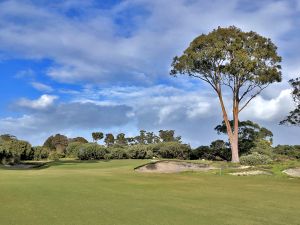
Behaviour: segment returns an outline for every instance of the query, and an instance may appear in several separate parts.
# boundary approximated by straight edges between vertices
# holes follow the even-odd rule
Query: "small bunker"
[[[138,172],[151,173],[175,173],[187,171],[207,171],[211,170],[216,169],[218,169],[214,167],[207,164],[193,163],[189,162],[177,161],[159,161],[155,162],[152,162],[145,165],[140,166],[134,169]]]
[[[292,168],[290,169],[285,170],[282,172],[292,177],[300,177],[300,168]]]

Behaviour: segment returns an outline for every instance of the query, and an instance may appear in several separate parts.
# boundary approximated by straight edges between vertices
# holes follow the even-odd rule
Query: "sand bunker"
[[[229,173],[230,175],[241,176],[245,176],[260,175],[273,175],[269,172],[258,170],[255,170],[251,171],[237,172]]]
[[[300,168],[294,168],[292,169],[288,169],[283,171],[283,173],[285,173],[290,176],[295,177],[300,177]]]
[[[176,161],[159,161],[157,162],[150,163],[136,168],[135,167],[135,171],[149,173],[176,173],[186,171],[207,171],[212,170],[217,168],[211,166],[206,164],[202,164],[186,162]]]
[[[15,169],[29,169],[36,168],[40,167],[44,165],[43,163],[35,164],[23,163],[25,164],[21,163],[19,164],[9,165],[5,165],[6,168]]]

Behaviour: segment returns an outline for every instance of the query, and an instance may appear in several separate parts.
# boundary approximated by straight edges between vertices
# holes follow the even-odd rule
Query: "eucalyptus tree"
[[[92,135],[93,140],[96,142],[99,140],[103,139],[104,135],[102,132],[93,132]]]
[[[294,79],[293,79],[292,78],[289,82],[293,89],[292,90],[292,96],[295,103],[295,109],[289,113],[288,117],[279,123],[281,124],[296,125],[300,126],[300,77]]]
[[[171,75],[183,74],[200,79],[208,83],[216,93],[218,97],[231,147],[232,162],[239,162],[238,137],[238,127],[239,113],[246,108],[249,103],[267,87],[272,83],[281,81],[281,65],[280,67],[281,58],[277,53],[277,48],[271,40],[260,35],[253,31],[245,32],[234,26],[226,28],[219,27],[208,34],[203,34],[195,38],[181,56],[174,57],[172,65]],[[232,94],[231,99],[232,103],[233,127],[231,126],[227,107],[225,104],[224,93],[228,94],[228,90]]]

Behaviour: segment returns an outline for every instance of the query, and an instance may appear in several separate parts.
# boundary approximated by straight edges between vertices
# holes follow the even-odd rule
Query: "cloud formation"
[[[30,68],[22,70],[15,76],[28,81],[31,86],[42,94],[39,98],[32,100],[25,96],[19,96],[15,106],[21,116],[0,118],[0,132],[14,134],[40,144],[42,138],[58,132],[77,133],[87,137],[92,129],[100,129],[133,133],[140,129],[147,129],[156,131],[160,129],[176,129],[191,145],[207,144],[217,136],[213,129],[222,120],[217,98],[206,85],[196,80],[185,77],[173,78],[168,76],[171,62],[173,57],[180,54],[197,35],[208,32],[217,27],[234,25],[246,31],[253,30],[273,40],[283,58],[283,83],[270,86],[261,96],[257,97],[241,115],[241,119],[250,119],[274,128],[275,138],[281,142],[296,140],[297,130],[291,129],[289,138],[284,128],[277,126],[278,122],[289,112],[293,105],[289,94],[290,90],[286,80],[299,75],[300,70],[298,53],[300,49],[299,16],[300,9],[298,0],[278,1],[267,0],[259,2],[244,0],[219,1],[157,0],[139,0],[121,1],[111,5],[90,0],[82,1],[73,0],[61,1],[11,1],[0,1],[0,54],[5,56],[5,60],[20,58],[33,61],[37,61],[45,59],[51,62],[41,70],[52,82],[44,82],[43,77]],[[230,97],[225,96],[226,104],[230,106]],[[77,85],[73,89],[68,84]]]

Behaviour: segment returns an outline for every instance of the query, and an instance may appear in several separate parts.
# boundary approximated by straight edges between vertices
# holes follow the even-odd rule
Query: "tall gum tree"
[[[238,137],[238,126],[239,114],[249,103],[253,99],[272,83],[281,81],[281,65],[280,67],[281,58],[277,53],[277,48],[270,39],[261,36],[254,31],[244,32],[233,26],[226,28],[219,27],[208,34],[203,34],[194,39],[190,44],[188,48],[184,51],[183,55],[174,57],[170,74],[174,76],[178,74],[184,74],[189,76],[198,78],[208,83],[216,93],[218,97],[231,146],[232,162],[239,162]],[[232,93],[232,103],[233,127],[231,126],[227,108],[224,102],[224,92],[228,92]]]

